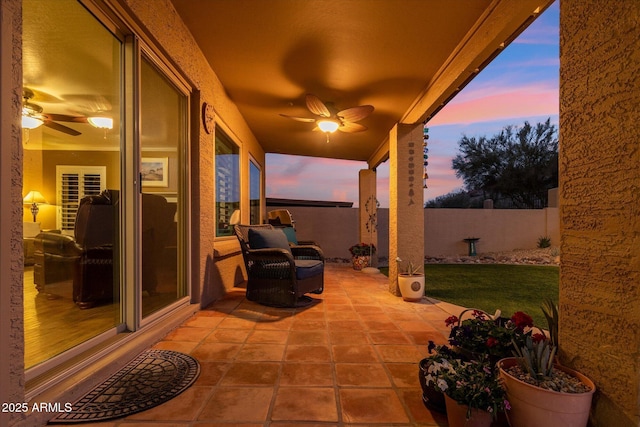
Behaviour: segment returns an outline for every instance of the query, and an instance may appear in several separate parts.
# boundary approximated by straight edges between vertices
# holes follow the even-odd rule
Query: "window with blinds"
[[[58,165],[56,169],[57,223],[57,228],[66,234],[73,234],[76,216],[80,200],[84,197],[90,195],[99,195],[106,187],[106,166],[62,166]]]

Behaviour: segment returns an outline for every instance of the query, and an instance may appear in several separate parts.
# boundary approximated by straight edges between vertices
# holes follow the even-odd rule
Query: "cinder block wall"
[[[425,235],[425,256],[454,255],[465,255],[468,251],[468,245],[462,240],[467,237],[479,237],[477,248],[478,253],[504,251],[536,248],[539,237],[550,237],[553,246],[559,246],[558,208],[549,208],[534,210],[462,209],[424,209]],[[359,241],[358,230],[358,210],[346,208],[286,207],[292,214],[296,223],[298,239],[303,240],[314,240],[318,242],[328,258],[351,258],[347,248]],[[389,210],[381,208],[378,212],[378,257],[388,259],[389,235]]]
[[[638,426],[640,422],[639,390],[640,366],[640,244],[640,115],[640,2],[636,0],[621,0],[606,2],[599,0],[561,0],[560,5],[560,218],[562,255],[560,273],[560,341],[564,361],[593,379],[597,387],[592,422],[594,426]]]

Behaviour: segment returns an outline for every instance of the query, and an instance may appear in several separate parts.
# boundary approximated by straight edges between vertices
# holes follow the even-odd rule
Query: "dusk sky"
[[[462,180],[456,178],[451,166],[453,157],[457,154],[459,141],[462,136],[492,136],[508,125],[521,126],[526,120],[533,124],[544,121],[550,117],[553,124],[558,125],[559,97],[559,6],[557,0],[528,28],[428,123],[430,137],[429,144],[428,188],[424,194],[425,202],[463,187]],[[358,171],[367,167],[365,162],[350,161],[275,154],[266,154],[266,197],[314,200],[326,200],[354,202],[354,206],[358,205]],[[377,168],[377,195],[381,207],[389,207],[389,166],[387,162]]]

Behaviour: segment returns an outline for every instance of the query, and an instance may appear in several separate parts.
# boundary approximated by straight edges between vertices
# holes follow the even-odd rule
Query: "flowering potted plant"
[[[595,385],[590,379],[578,372],[556,363],[557,343],[557,305],[546,303],[551,310],[542,309],[549,324],[550,338],[540,333],[526,337],[524,344],[515,345],[514,357],[505,358],[498,361],[499,377],[513,406],[509,418],[510,424],[525,427],[533,427],[543,425],[547,427],[556,427],[569,425],[578,427],[587,425],[593,395],[595,391]]]
[[[415,264],[410,260],[402,266],[403,261],[397,256],[396,261],[398,264],[398,286],[402,296],[405,301],[420,301],[425,293],[425,288],[424,264]]]
[[[501,317],[500,309],[493,315],[477,309],[465,309],[457,316],[450,316],[445,321],[445,325],[451,328],[449,336],[449,346],[436,346],[431,340],[429,344],[430,355],[435,351],[437,355],[444,352],[445,356],[449,358],[453,357],[463,360],[482,360],[487,359],[490,366],[494,366],[498,360],[512,355],[514,348],[513,343],[523,344],[526,336],[531,334],[533,323],[533,319],[524,312],[516,312],[509,318]],[[438,388],[428,387],[424,378],[434,357],[429,357],[420,361],[420,370],[419,374],[423,393],[423,403],[429,408],[437,411],[444,412],[444,398]]]
[[[509,403],[506,399],[504,390],[500,384],[488,357],[478,360],[467,360],[454,352],[449,351],[443,346],[438,346],[437,353],[429,358],[431,362],[425,376],[425,384],[434,386],[444,393],[447,416],[450,427],[461,427],[465,426],[488,427],[500,412],[510,409]]]
[[[449,344],[459,351],[465,353],[471,358],[482,357],[486,354],[490,357],[492,364],[505,357],[511,356],[515,348],[519,347],[524,344],[526,336],[532,334],[533,321],[530,315],[523,312],[516,312],[509,318],[502,317],[499,310],[493,315],[477,309],[468,309],[461,312],[460,316],[451,316],[445,320],[445,325],[451,327],[449,338]],[[464,318],[468,313],[472,317]]]
[[[369,265],[370,257],[376,253],[376,246],[372,243],[366,243],[362,242],[354,245],[349,248],[349,252],[351,253],[352,257],[352,265],[355,270],[361,270]]]

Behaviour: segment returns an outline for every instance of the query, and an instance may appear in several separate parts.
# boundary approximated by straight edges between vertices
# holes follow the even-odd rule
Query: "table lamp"
[[[48,203],[41,193],[39,191],[31,190],[23,199],[23,203],[26,205],[30,205],[30,208],[33,215],[33,221],[36,222],[36,218],[39,211],[39,205]]]

